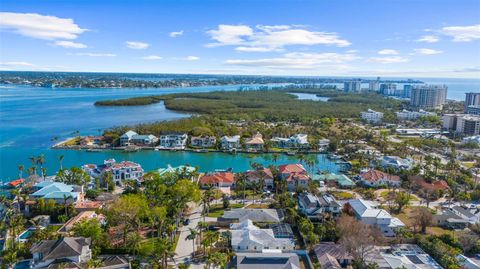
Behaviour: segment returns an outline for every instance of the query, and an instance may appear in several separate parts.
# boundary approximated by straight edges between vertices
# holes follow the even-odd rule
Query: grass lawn
[[[350,193],[342,191],[334,191],[330,193],[337,199],[342,200],[354,199],[354,195]]]
[[[249,205],[245,208],[254,209],[267,209],[270,207],[266,204],[251,204]]]
[[[223,216],[225,209],[223,208],[223,204],[213,204],[210,209],[209,214],[206,215],[209,217],[215,217],[217,218]],[[245,205],[241,204],[230,204],[229,208],[226,210],[230,209],[237,208],[241,208]]]
[[[413,212],[416,207],[406,207],[401,214],[393,215],[396,217],[400,219],[407,227],[408,228],[412,228],[413,230]],[[442,229],[444,228],[433,226],[429,227],[427,227],[427,234],[439,235],[449,233],[453,235],[453,231]]]

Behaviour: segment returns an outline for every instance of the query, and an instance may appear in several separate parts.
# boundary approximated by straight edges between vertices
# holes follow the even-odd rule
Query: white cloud
[[[187,56],[185,59],[185,60],[190,61],[195,61],[201,59],[199,57],[195,56]]]
[[[478,39],[480,39],[480,24],[476,24],[478,25],[464,26],[455,26],[443,27],[439,32],[447,36],[453,37],[453,41],[456,42],[467,42],[472,41]]]
[[[302,26],[275,25],[271,26],[258,25],[255,29],[245,25],[219,25],[217,29],[207,31],[207,34],[217,42],[207,44],[207,47],[225,46],[228,45],[239,46],[235,49],[238,51],[259,52],[278,51],[282,50],[285,46],[298,45],[303,45],[307,46],[316,45],[334,45],[340,47],[345,47],[351,44],[349,41],[342,39],[335,33],[310,31],[302,28]]]
[[[379,51],[378,50],[378,54],[383,55],[398,55],[399,53],[399,52],[393,49],[383,49]]]
[[[432,35],[425,35],[415,41],[419,42],[434,43],[440,41],[440,38],[438,36]]]
[[[96,57],[113,57],[117,56],[116,54],[108,53],[96,53],[87,52],[83,53],[68,53],[67,55],[83,56]]]
[[[420,48],[418,49],[414,49],[414,54],[423,55],[432,55],[439,54],[443,53],[443,51],[431,49],[425,48]]]
[[[178,31],[171,32],[170,31],[169,36],[173,38],[181,36],[184,34],[184,31],[182,30]]]
[[[311,53],[294,52],[285,54],[281,57],[256,59],[231,59],[224,62],[229,65],[248,66],[252,66],[272,68],[281,68],[304,69],[310,69],[315,68],[323,64],[339,64],[359,59],[359,57],[353,54],[324,53]]]
[[[163,59],[163,57],[155,55],[151,55],[143,57],[142,58],[142,59],[147,60],[159,60]]]
[[[71,18],[61,18],[53,16],[47,16],[34,13],[22,13],[0,12],[0,30],[9,31],[25,36],[34,38],[50,40],[63,39],[67,39],[69,40],[76,39],[79,35],[88,30],[80,28]]]
[[[27,62],[14,61],[10,62],[0,62],[0,66],[5,67],[34,67],[35,65],[31,63]]]
[[[75,42],[62,40],[58,40],[60,41],[55,41],[54,44],[56,46],[60,46],[66,48],[73,48],[78,49],[83,48],[87,48],[87,45],[86,45],[82,43]]]
[[[212,39],[217,42],[208,44],[207,43],[207,47],[212,47],[226,45],[238,45],[244,42],[243,37],[253,35],[253,29],[248,26],[242,25],[226,25],[220,24],[216,30],[210,30],[206,32]]]
[[[150,45],[147,43],[136,41],[126,41],[125,43],[127,47],[131,49],[135,49],[142,50],[148,48]]]
[[[409,60],[410,59],[399,56],[390,56],[386,57],[372,57],[367,60],[368,62],[372,62],[384,64],[397,63],[408,62]]]

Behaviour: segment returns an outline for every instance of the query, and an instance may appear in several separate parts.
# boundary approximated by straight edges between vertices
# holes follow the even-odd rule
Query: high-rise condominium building
[[[360,92],[361,90],[361,81],[346,81],[348,82],[344,82],[344,91],[347,92]]]
[[[469,106],[476,106],[480,105],[480,92],[468,92],[470,93],[466,93],[466,96],[464,106],[464,110],[467,114],[468,113],[467,110]]]
[[[411,94],[410,105],[414,107],[425,109],[441,109],[446,102],[447,90],[447,86],[443,85],[420,85],[412,87]]]

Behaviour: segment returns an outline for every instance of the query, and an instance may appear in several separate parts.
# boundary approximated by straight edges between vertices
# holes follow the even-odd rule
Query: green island
[[[120,135],[128,129],[134,129],[138,132],[143,133],[161,134],[168,132],[187,132],[193,135],[231,135],[238,134],[239,121],[245,123],[241,129],[248,135],[257,130],[268,137],[272,135],[290,135],[301,130],[316,138],[321,136],[316,129],[325,125],[329,125],[337,120],[359,118],[360,112],[371,108],[385,113],[385,118],[394,117],[394,112],[403,106],[401,101],[388,98],[376,93],[350,93],[340,92],[336,90],[311,87],[291,87],[269,90],[262,89],[256,90],[222,91],[203,93],[185,93],[140,97],[124,99],[99,101],[94,104],[98,106],[132,106],[153,104],[163,101],[166,107],[171,110],[195,114],[191,117],[173,121],[165,121],[138,125],[134,127],[128,126],[114,128],[105,132],[107,136]],[[308,100],[301,100],[291,93],[307,93],[329,98],[327,102]],[[236,121],[233,125],[228,121]]]

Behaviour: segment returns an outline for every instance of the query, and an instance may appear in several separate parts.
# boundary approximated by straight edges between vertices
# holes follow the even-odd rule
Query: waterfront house
[[[215,173],[207,174],[201,177],[199,181],[201,187],[204,188],[208,188],[212,187],[217,188],[230,188],[235,185],[235,181],[234,174],[231,172],[217,172]]]
[[[119,139],[120,139],[120,146],[128,146],[132,137],[135,135],[139,135],[137,133],[132,130],[130,130],[128,131],[122,135],[121,135]]]
[[[341,246],[332,242],[323,242],[314,246],[314,251],[317,258],[320,264],[322,269],[335,269],[346,268],[351,265],[353,261],[353,257]]]
[[[262,229],[254,225],[251,219],[245,219],[239,223],[235,223],[230,226],[232,250],[242,252],[261,252],[264,250],[271,250],[290,251],[294,249],[295,245],[294,240],[290,238],[276,238],[272,229]]]
[[[249,170],[245,173],[247,179],[249,183],[256,183],[262,180],[263,180],[265,189],[270,190],[274,188],[274,178],[272,173],[270,169],[268,168],[260,168],[262,169],[254,170]]]
[[[98,146],[103,142],[104,138],[103,136],[85,136],[80,139],[80,145],[83,146],[90,147],[94,146]]]
[[[372,201],[365,200],[361,199],[352,199],[347,202],[346,207],[347,211],[351,211],[359,221],[361,221],[366,224],[374,226],[379,228],[383,235],[390,237],[395,235],[395,231],[399,228],[405,227],[405,225],[402,221],[397,218],[391,216],[386,210],[378,208],[378,204]]]
[[[73,228],[76,224],[86,220],[96,219],[99,223],[103,225],[106,224],[106,217],[102,214],[98,214],[94,211],[82,211],[75,216],[73,217],[64,224],[58,231],[60,233],[69,233]]]
[[[114,180],[117,185],[123,185],[124,180],[134,180],[140,182],[144,174],[144,171],[140,164],[135,163],[130,161],[124,161],[117,163],[114,159],[110,159],[105,161],[104,160],[104,164],[103,168],[100,173],[111,172]]]
[[[188,137],[187,134],[183,133],[177,133],[179,134],[172,133],[174,134],[169,134],[161,135],[160,138],[159,148],[162,149],[181,149],[183,150],[186,146]]]
[[[391,175],[387,173],[377,170],[373,169],[369,169],[369,170],[363,172],[358,176],[358,180],[364,185],[369,187],[373,187],[386,186],[384,185],[399,187],[401,183],[400,177],[395,175]]]
[[[288,138],[276,137],[272,138],[271,141],[276,147],[281,148],[287,149],[292,148],[308,148],[309,146],[308,139],[308,135],[306,134],[296,134]]]
[[[280,223],[284,219],[284,215],[282,211],[277,209],[245,209],[240,208],[236,209],[232,209],[224,212],[223,216],[218,221],[224,221],[233,223],[234,222],[241,222],[245,220],[250,220],[257,223]]]
[[[236,269],[297,269],[301,268],[299,256],[295,253],[274,253],[266,252],[260,253],[238,252],[235,257],[233,263]]]
[[[225,136],[221,137],[221,148],[224,150],[236,150],[241,148],[240,141],[240,136],[238,135],[234,135],[236,136]]]
[[[160,176],[163,176],[169,174],[178,174],[182,176],[184,178],[189,178],[192,180],[198,180],[198,178],[193,178],[194,175],[196,175],[197,168],[190,166],[185,165],[181,165],[176,167],[172,167],[171,165],[168,165],[167,168],[159,168],[157,171]]]
[[[245,146],[247,151],[254,151],[252,152],[262,151],[264,146],[264,142],[263,137],[260,133],[257,132],[253,137],[246,140],[245,142]]]
[[[334,217],[340,214],[341,210],[341,207],[334,197],[328,194],[324,194],[319,196],[306,192],[304,192],[299,195],[298,199],[299,203],[299,211],[310,219],[317,220],[322,220],[325,214],[329,214]]]
[[[90,248],[91,241],[90,238],[78,237],[66,237],[56,240],[43,240],[34,244],[30,249],[30,251],[33,257],[30,268],[46,268],[50,266],[53,267],[57,264],[70,262],[77,263],[87,263],[92,257],[92,252]]]
[[[214,136],[192,136],[190,139],[190,144],[192,147],[205,148],[211,148],[215,147],[216,143],[216,137]]]
[[[330,140],[328,139],[319,139],[318,145],[319,151],[323,152],[328,150],[330,144]]]
[[[121,136],[120,137],[120,146],[127,146],[131,145],[144,146],[153,146],[157,143],[159,139],[155,136],[150,134],[151,135],[140,135],[135,132],[131,130],[129,130]]]
[[[34,185],[32,190],[37,190],[29,195],[30,197],[37,200],[42,198],[46,200],[52,200],[59,204],[67,203],[68,204],[74,204],[78,202],[83,200],[82,189],[80,186],[69,185],[59,182],[48,181],[44,181]]]
[[[310,180],[310,178],[307,173],[306,169],[304,168],[302,164],[288,164],[284,165],[280,165],[278,168],[280,175],[281,180],[285,180],[287,183],[287,187],[288,191],[292,192],[298,189],[304,189],[308,188],[308,184]]]

